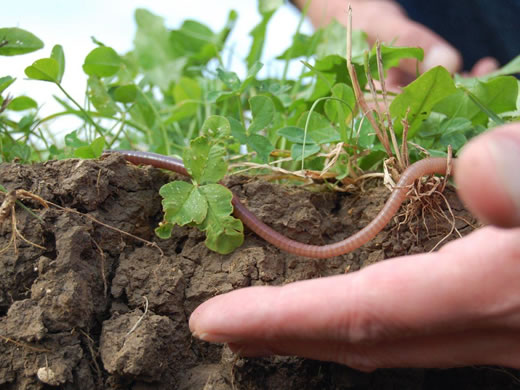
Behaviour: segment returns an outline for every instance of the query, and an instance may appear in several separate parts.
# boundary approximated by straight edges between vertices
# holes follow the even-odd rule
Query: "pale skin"
[[[459,72],[462,68],[462,59],[460,53],[444,39],[428,28],[408,18],[400,5],[390,0],[313,0],[309,5],[308,15],[313,24],[317,27],[325,25],[334,19],[346,24],[348,4],[352,5],[353,15],[353,28],[365,31],[368,35],[369,42],[373,44],[376,40],[401,46],[422,47],[425,52],[425,59],[420,65],[420,69],[424,71],[438,65],[442,65],[451,72]],[[391,89],[400,86],[405,85],[413,80],[416,74],[416,62],[411,60],[401,62],[399,69],[395,69],[390,72],[387,82]],[[489,57],[484,57],[473,66],[469,73],[473,76],[480,76],[495,70],[499,65],[495,58]],[[307,0],[295,0],[294,4],[302,10]]]
[[[246,356],[293,355],[341,363],[365,371],[386,367],[448,367],[481,364],[501,365],[520,369],[520,122],[499,127],[472,140],[463,150],[459,157],[455,179],[459,196],[473,213],[489,225],[441,248],[438,252],[397,258],[375,264],[355,273],[294,283],[281,287],[254,287],[238,290],[210,299],[195,310],[190,319],[190,328],[195,336],[209,342],[228,343],[232,350]],[[351,1],[354,9],[355,5],[366,1]],[[375,0],[366,3],[380,3]]]

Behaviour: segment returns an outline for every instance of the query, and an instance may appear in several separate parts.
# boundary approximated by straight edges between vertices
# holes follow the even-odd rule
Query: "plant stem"
[[[506,124],[505,123],[505,121],[501,118],[491,109],[485,105],[467,88],[463,86],[459,86],[464,92],[477,107],[483,112],[498,125]]]
[[[46,149],[49,150],[50,147],[48,142],[46,138],[42,132],[41,129],[38,129],[39,135],[40,140],[44,143]]]
[[[59,82],[55,82],[55,83],[62,92],[72,103],[78,107],[78,108],[85,117],[94,127],[99,136],[104,136],[103,132],[103,128],[93,121],[93,120],[90,116],[76,100],[63,88]]]
[[[246,126],[245,119],[242,107],[241,97],[239,93],[236,96],[237,98],[239,114],[242,125],[245,130],[246,128]]]
[[[385,138],[372,113],[372,111],[366,102],[358,80],[356,71],[352,61],[352,8],[349,4],[348,12],[347,35],[347,43],[346,41],[347,49],[347,69],[351,80],[357,103],[361,108],[364,114],[371,124],[384,148],[388,156],[392,158],[393,153],[388,142],[385,142]]]
[[[190,141],[193,137],[193,133],[194,133],[197,122],[197,120],[196,119],[192,119],[190,122],[188,129],[188,133],[186,137],[186,139],[188,142],[189,144],[189,139]]]
[[[302,149],[302,153],[301,157],[302,159],[301,168],[302,172],[304,168],[304,164],[305,148],[308,130],[308,128],[310,121],[311,116],[315,109],[317,105],[318,104],[322,101],[330,100],[334,100],[340,102],[344,104],[353,112],[353,110],[351,106],[346,102],[336,97],[332,97],[328,96],[330,97],[322,97],[316,100],[312,105],[309,111],[306,121],[304,129],[304,135]]]
[[[148,97],[138,85],[137,87],[139,91],[140,91],[144,98],[151,108],[155,116],[155,117],[159,124],[159,128],[161,132],[161,136],[162,136],[165,148],[165,152],[167,156],[171,154],[170,145],[167,132],[166,129],[156,108],[153,104]]]
[[[299,20],[294,36],[295,37],[299,34],[304,21],[306,16],[308,12],[309,7],[312,0],[307,0],[301,12]],[[286,82],[289,65],[290,63],[293,50],[293,45],[291,45],[285,57],[285,61],[283,73],[281,82],[282,86]]]
[[[402,143],[402,147],[400,150],[399,148],[392,120],[390,113],[385,82],[383,63],[381,49],[381,44],[378,39],[376,42],[376,59],[381,88],[385,110],[386,117],[388,125],[387,129],[390,134],[390,136],[398,162],[403,170],[408,167],[408,156],[403,154],[406,151],[407,154],[407,132],[403,132]],[[408,128],[406,125],[406,131]]]
[[[120,124],[119,128],[114,136],[112,136],[110,141],[107,145],[107,149],[111,149],[114,143],[119,137],[124,127],[124,122],[126,115],[126,111],[125,113],[124,111],[123,116],[119,122]]]
[[[80,113],[84,115],[84,111],[78,111],[64,111],[52,114],[46,117],[39,120],[37,124],[38,125],[65,115],[73,115],[80,116]],[[130,126],[143,133],[147,133],[147,129],[135,122],[128,120],[122,120],[123,123]],[[111,116],[104,115],[97,112],[87,111],[88,116],[97,117],[105,119],[117,120],[118,119]]]

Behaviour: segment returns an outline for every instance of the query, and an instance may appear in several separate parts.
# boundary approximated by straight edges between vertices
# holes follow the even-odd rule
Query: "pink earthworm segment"
[[[405,170],[386,203],[375,218],[365,227],[350,237],[336,243],[324,245],[310,245],[295,241],[277,232],[258,219],[255,215],[245,207],[234,194],[232,200],[234,208],[234,215],[238,218],[251,230],[271,244],[285,251],[301,256],[316,258],[328,258],[348,253],[358,248],[373,239],[390,221],[394,217],[400,206],[406,198],[410,185],[423,176],[434,174],[446,174],[448,166],[447,158],[426,158],[411,165]],[[108,154],[119,153],[128,161],[137,165],[141,164],[169,170],[183,175],[190,176],[181,160],[148,152],[134,151],[110,151],[104,153]]]

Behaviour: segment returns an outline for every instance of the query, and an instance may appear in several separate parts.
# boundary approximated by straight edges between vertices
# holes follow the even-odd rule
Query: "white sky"
[[[95,36],[98,40],[122,53],[131,49],[135,31],[134,12],[135,8],[145,8],[165,18],[166,25],[170,28],[178,28],[184,19],[194,19],[208,25],[213,31],[219,31],[225,24],[229,12],[232,8],[238,12],[238,22],[228,42],[232,42],[237,59],[246,57],[251,41],[248,33],[260,20],[257,10],[257,0],[104,0],[91,0],[87,1],[73,0],[17,0],[1,7],[0,18],[0,27],[19,27],[34,33],[46,44],[42,50],[26,55],[10,57],[0,56],[0,77],[8,75],[18,78],[7,90],[15,96],[25,94],[36,99],[39,104],[45,103],[41,111],[42,116],[59,109],[53,101],[52,94],[63,97],[58,89],[49,83],[25,80],[24,69],[37,59],[49,56],[52,48],[55,44],[61,44],[64,48],[66,64],[63,86],[77,100],[82,102],[85,93],[86,77],[81,69],[86,54],[95,47],[90,37]],[[264,63],[280,53],[288,47],[298,24],[299,15],[291,6],[285,6],[274,15],[270,22],[264,55]],[[234,70],[242,76],[244,70],[239,62],[234,62]],[[61,124],[55,123],[51,126],[57,130],[71,124],[67,122]],[[302,32],[311,32],[311,25],[305,22]]]

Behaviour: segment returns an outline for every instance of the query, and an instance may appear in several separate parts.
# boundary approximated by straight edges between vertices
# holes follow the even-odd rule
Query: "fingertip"
[[[423,72],[440,65],[446,68],[449,72],[454,73],[460,71],[462,67],[462,56],[454,47],[434,31],[408,17],[403,7],[394,1],[355,1],[353,20],[354,29],[360,29],[367,32],[370,44],[378,40],[387,44],[394,42],[396,46],[419,47],[425,51],[425,58],[418,68]],[[400,62],[399,67],[414,78],[417,72],[417,60],[405,59]],[[316,4],[316,14],[323,12]],[[407,84],[399,82],[400,86]],[[334,12],[339,11],[333,7]]]
[[[427,71],[437,66],[442,66],[452,73],[459,72],[462,67],[462,57],[458,50],[451,45],[440,36],[428,28],[403,16],[386,23],[377,28],[380,32],[380,38],[384,41],[388,42],[395,39],[398,46],[419,47],[424,50],[424,57],[423,61],[419,63],[419,70],[423,72]],[[406,59],[400,62],[400,67],[409,73],[415,75],[417,71],[417,62],[410,59]],[[396,32],[395,28],[398,22],[399,28]]]
[[[462,65],[462,58],[459,52],[448,44],[441,42],[435,44],[426,51],[424,60],[421,65],[421,69],[423,72],[433,68],[437,66],[442,66],[447,69],[450,73],[454,73],[459,71]]]
[[[190,331],[191,332],[193,336],[198,338],[199,332],[197,332],[197,318],[200,312],[199,308],[200,306],[196,308],[194,312],[190,315],[188,323]]]
[[[469,209],[484,222],[503,227],[511,227],[520,226],[520,124],[509,124],[474,139],[464,148],[458,160],[455,175],[459,195]]]
[[[475,63],[475,64],[471,70],[471,77],[480,77],[488,74],[496,70],[501,66],[498,60],[492,57],[484,57]]]
[[[245,339],[260,337],[266,328],[265,323],[271,319],[270,314],[278,287],[256,286],[233,291],[211,298],[197,307],[190,316],[189,327],[193,336],[204,341],[222,343],[238,343]]]
[[[222,306],[222,301],[227,298],[227,293],[213,298],[201,304],[193,311],[189,319],[189,328],[192,333],[192,336],[201,340],[211,342],[230,342],[233,340],[228,335],[220,333],[222,322],[227,316],[226,309],[225,311],[226,305]]]

